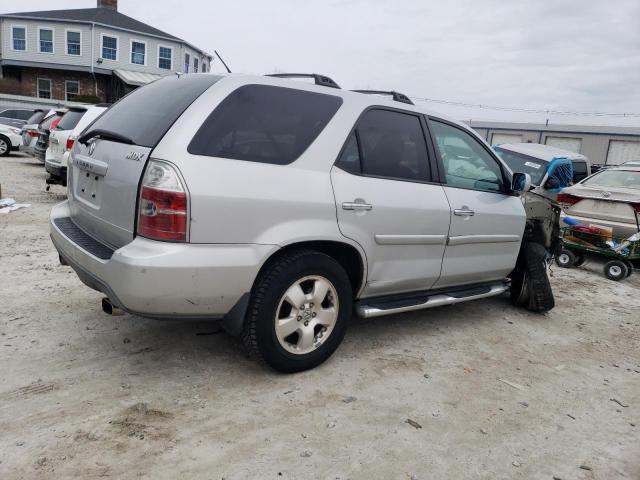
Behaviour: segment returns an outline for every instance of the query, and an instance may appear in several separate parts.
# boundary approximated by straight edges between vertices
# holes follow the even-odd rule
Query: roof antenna
[[[219,54],[215,49],[214,51],[215,55],[218,57],[226,69],[228,73],[232,73],[228,66],[227,65]]]

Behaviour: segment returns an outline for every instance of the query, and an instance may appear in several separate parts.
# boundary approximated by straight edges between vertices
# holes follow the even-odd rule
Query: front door
[[[362,296],[390,294],[431,288],[439,277],[450,219],[450,209],[442,186],[431,182],[431,169],[422,118],[415,114],[375,108],[363,114],[331,173],[336,204],[339,227],[343,235],[358,242],[366,253],[368,268],[367,283]]]
[[[461,128],[443,121],[430,120],[429,125],[444,176],[444,189],[451,208],[451,225],[443,261],[441,276],[435,286],[439,288],[503,279],[514,269],[519,251],[525,225],[526,215],[520,198],[509,193],[506,177],[500,163],[479,140]]]

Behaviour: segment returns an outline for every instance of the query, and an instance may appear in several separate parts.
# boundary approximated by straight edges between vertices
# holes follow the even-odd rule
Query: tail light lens
[[[73,146],[75,142],[75,138],[73,138],[71,137],[67,139],[66,146],[66,150],[72,150]]]
[[[561,208],[568,208],[572,206],[582,199],[578,197],[573,196],[569,194],[558,193],[556,201],[563,207]]]
[[[39,136],[39,132],[36,130],[28,130],[27,133],[30,137],[37,138]]]
[[[49,130],[54,130],[56,128],[62,117],[60,116],[59,116],[52,122],[50,127]]]
[[[156,240],[176,242],[186,242],[188,222],[188,197],[186,191],[175,168],[167,163],[155,160],[150,160],[146,168],[140,190],[137,233],[142,236]]]

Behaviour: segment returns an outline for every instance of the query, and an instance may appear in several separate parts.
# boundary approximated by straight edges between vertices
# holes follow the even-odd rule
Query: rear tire
[[[512,302],[518,306],[522,306],[531,311],[542,313],[550,310],[554,308],[555,302],[547,271],[547,251],[543,245],[531,242],[525,242],[522,247],[521,254],[516,268],[512,277],[511,294]]]
[[[607,278],[614,281],[619,281],[624,279],[628,276],[629,270],[627,265],[624,261],[618,260],[611,260],[605,264],[604,269],[604,273]]]
[[[331,257],[322,253],[302,249],[286,253],[266,266],[254,284],[242,333],[243,342],[251,355],[263,361],[276,370],[287,373],[302,371],[315,367],[329,358],[341,343],[351,317],[353,305],[353,294],[348,275],[339,263]]]
[[[560,253],[556,256],[555,261],[558,266],[564,268],[570,268],[574,266],[576,262],[576,258],[575,254],[571,251],[567,249],[562,249]]]
[[[6,137],[0,135],[0,157],[3,156],[7,156],[10,154],[12,147],[11,141]]]

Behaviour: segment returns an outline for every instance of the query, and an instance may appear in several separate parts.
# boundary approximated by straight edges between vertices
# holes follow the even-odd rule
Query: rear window
[[[75,110],[70,110],[64,114],[60,121],[56,126],[56,130],[70,130],[74,129],[80,120],[85,114],[87,110],[77,110],[73,109]]]
[[[34,113],[30,116],[26,122],[26,124],[30,125],[33,124],[37,124],[44,118],[45,112],[41,111],[39,111]]]
[[[576,161],[572,161],[573,169],[573,182],[576,183],[580,181],[588,176],[588,171],[586,162]]]
[[[50,129],[51,126],[54,121],[62,115],[58,113],[56,113],[44,119],[39,125],[39,129],[42,130],[46,130]]]
[[[191,154],[282,165],[295,161],[313,142],[329,122],[342,103],[342,99],[337,96],[268,85],[247,85],[237,89],[218,105],[203,124],[190,143],[188,150]]]
[[[640,190],[640,171],[620,170],[602,170],[586,180],[581,184],[592,186],[613,187],[626,188]]]
[[[134,90],[106,111],[90,128],[88,134],[92,131],[101,130],[130,139],[136,144],[141,146],[154,147],[180,115],[206,90],[223,77],[213,75],[171,75]]]
[[[543,178],[546,172],[548,164],[549,163],[544,160],[539,159],[522,154],[506,150],[500,147],[494,147],[494,150],[510,169],[513,173],[528,173],[531,177],[533,185],[539,185]]]

